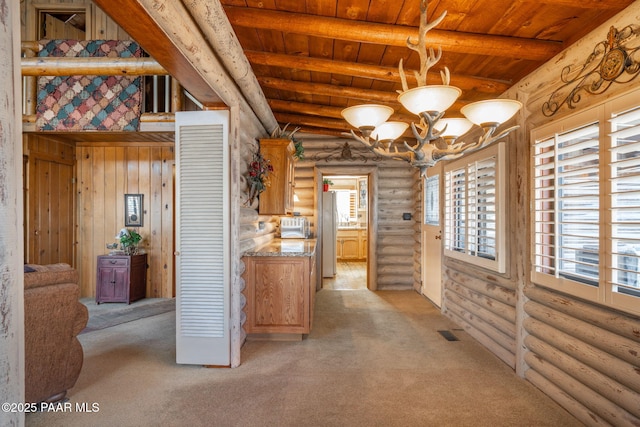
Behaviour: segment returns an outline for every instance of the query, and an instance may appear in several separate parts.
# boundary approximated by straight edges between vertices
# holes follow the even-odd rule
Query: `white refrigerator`
[[[336,194],[333,190],[327,192],[323,192],[322,213],[322,277],[331,278],[336,275],[337,261],[336,251],[337,229],[337,215]]]

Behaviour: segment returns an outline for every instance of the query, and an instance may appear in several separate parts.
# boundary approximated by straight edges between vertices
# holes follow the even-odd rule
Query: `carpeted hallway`
[[[98,403],[100,411],[91,413],[36,413],[25,416],[27,426],[285,426],[573,426],[581,424],[529,383],[516,376],[514,372],[439,313],[428,301],[413,291],[372,292],[365,290],[323,290],[317,294],[313,332],[301,342],[278,342],[248,341],[242,349],[242,366],[236,369],[213,369],[175,364],[175,312],[169,312],[83,334],[79,337],[85,350],[85,362],[77,385],[69,392],[70,402]],[[460,341],[446,341],[437,330],[450,330]]]

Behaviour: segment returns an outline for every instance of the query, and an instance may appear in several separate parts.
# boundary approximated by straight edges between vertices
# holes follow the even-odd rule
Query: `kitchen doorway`
[[[375,224],[372,220],[375,216],[376,199],[373,194],[376,180],[375,168],[334,168],[328,167],[316,172],[319,185],[318,200],[318,235],[320,242],[319,248],[320,282],[323,288],[337,290],[375,289],[375,246]],[[325,192],[323,183],[329,184]]]
[[[367,289],[366,279],[368,228],[367,200],[368,188],[368,177],[353,175],[324,175],[323,181],[323,287],[338,290]]]

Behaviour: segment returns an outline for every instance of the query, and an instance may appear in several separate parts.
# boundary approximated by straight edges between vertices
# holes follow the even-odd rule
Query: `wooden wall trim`
[[[36,159],[49,161],[62,164],[73,166],[75,165],[75,159],[63,159],[58,156],[44,153],[40,153],[31,151],[27,156],[31,159]]]
[[[166,147],[173,148],[176,144],[173,142],[109,142],[100,142],[84,141],[75,143],[76,147],[137,147]]]

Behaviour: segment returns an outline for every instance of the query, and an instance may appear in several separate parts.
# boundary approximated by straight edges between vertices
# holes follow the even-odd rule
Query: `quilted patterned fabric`
[[[45,131],[59,130],[70,131],[97,130],[120,131],[138,131],[142,96],[141,85],[142,77],[118,76],[43,76],[38,79],[37,115],[36,126],[38,130]],[[141,57],[141,49],[134,41],[117,41],[95,40],[86,41],[68,40],[45,40],[40,42],[39,56],[94,57]]]

